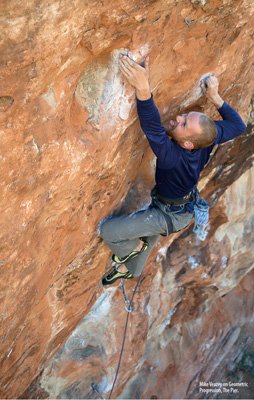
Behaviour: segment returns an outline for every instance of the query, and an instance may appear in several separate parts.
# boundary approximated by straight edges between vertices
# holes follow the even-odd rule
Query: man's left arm
[[[218,89],[219,84],[218,79],[212,74],[201,82],[201,87],[205,96],[210,102],[214,104],[223,119],[223,120],[214,121],[216,125],[217,129],[217,136],[214,144],[224,143],[240,135],[246,130],[246,126],[237,111],[232,108],[229,104],[225,102],[219,94]]]
[[[217,144],[226,142],[239,136],[246,131],[246,126],[244,122],[236,110],[232,108],[229,104],[224,101],[223,105],[218,110],[223,120],[219,120],[215,122],[217,129],[217,135],[215,143]]]

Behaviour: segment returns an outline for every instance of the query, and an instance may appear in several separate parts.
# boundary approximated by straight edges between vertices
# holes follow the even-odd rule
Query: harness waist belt
[[[194,201],[193,191],[191,191],[191,192],[184,196],[184,197],[172,199],[167,198],[161,195],[157,192],[157,196],[158,200],[165,204],[174,205],[183,205],[191,202]]]

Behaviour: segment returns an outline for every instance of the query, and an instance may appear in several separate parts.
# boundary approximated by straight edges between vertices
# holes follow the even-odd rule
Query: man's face
[[[184,143],[186,143],[192,137],[198,136],[201,132],[201,128],[199,122],[199,118],[202,113],[196,112],[189,112],[188,114],[184,114],[176,116],[176,121],[171,120],[168,127],[169,129],[168,133],[170,137],[182,147],[185,147]]]

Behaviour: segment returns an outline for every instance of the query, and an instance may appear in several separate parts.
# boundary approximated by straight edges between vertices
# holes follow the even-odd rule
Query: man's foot
[[[102,282],[103,286],[113,284],[116,280],[121,278],[125,279],[129,279],[133,278],[133,276],[129,271],[125,272],[121,272],[114,266],[109,272],[106,276],[103,277]]]
[[[142,252],[146,251],[149,245],[147,241],[143,239],[141,239],[142,241],[133,251],[126,256],[121,258],[117,256],[114,253],[112,256],[112,260],[118,264],[122,264],[129,260],[134,258]]]

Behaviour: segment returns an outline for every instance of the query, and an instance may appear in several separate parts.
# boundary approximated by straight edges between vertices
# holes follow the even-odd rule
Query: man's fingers
[[[203,79],[202,80],[200,84],[202,89],[205,90],[206,90],[211,87],[216,85],[218,81],[217,80],[215,76],[214,75],[210,75],[208,76]]]
[[[218,81],[215,75],[214,74],[210,74],[208,78],[210,82],[217,83]]]
[[[125,63],[126,61],[126,65],[130,65],[129,66],[134,68],[138,66],[138,64],[128,57],[124,57],[123,60]]]
[[[121,59],[120,62],[120,67],[124,69],[126,72],[131,73],[131,69],[128,64],[125,63],[127,62],[123,62],[125,61]]]
[[[120,64],[120,67],[121,71],[127,78],[131,76],[131,74],[129,70],[124,66],[126,65]]]
[[[149,57],[148,55],[145,59],[145,68],[148,72],[149,70]]]
[[[144,64],[144,66],[140,65],[127,56],[122,56],[124,55],[120,56],[120,63],[123,63],[127,69],[131,72],[135,72],[133,71],[136,70],[143,71],[145,69],[148,73],[149,69],[149,57],[146,57]]]
[[[203,81],[201,81],[200,86],[203,92],[205,91],[205,86]]]
[[[126,71],[130,72],[128,73],[131,74],[132,74],[134,70],[132,66],[125,60],[124,59],[120,59],[120,64],[125,70]]]
[[[212,75],[211,78],[213,83],[217,85],[218,84],[218,80],[216,76],[214,75]]]
[[[143,67],[142,67],[137,63],[128,57],[126,56],[125,56],[121,58],[121,62],[122,60],[124,64],[129,70],[136,70],[143,69]]]
[[[207,84],[207,80],[206,79],[202,79],[200,83],[201,88],[203,92],[207,92],[206,91],[208,87]]]
[[[208,89],[211,85],[211,79],[210,75],[207,79],[206,77],[205,84],[206,88]]]

